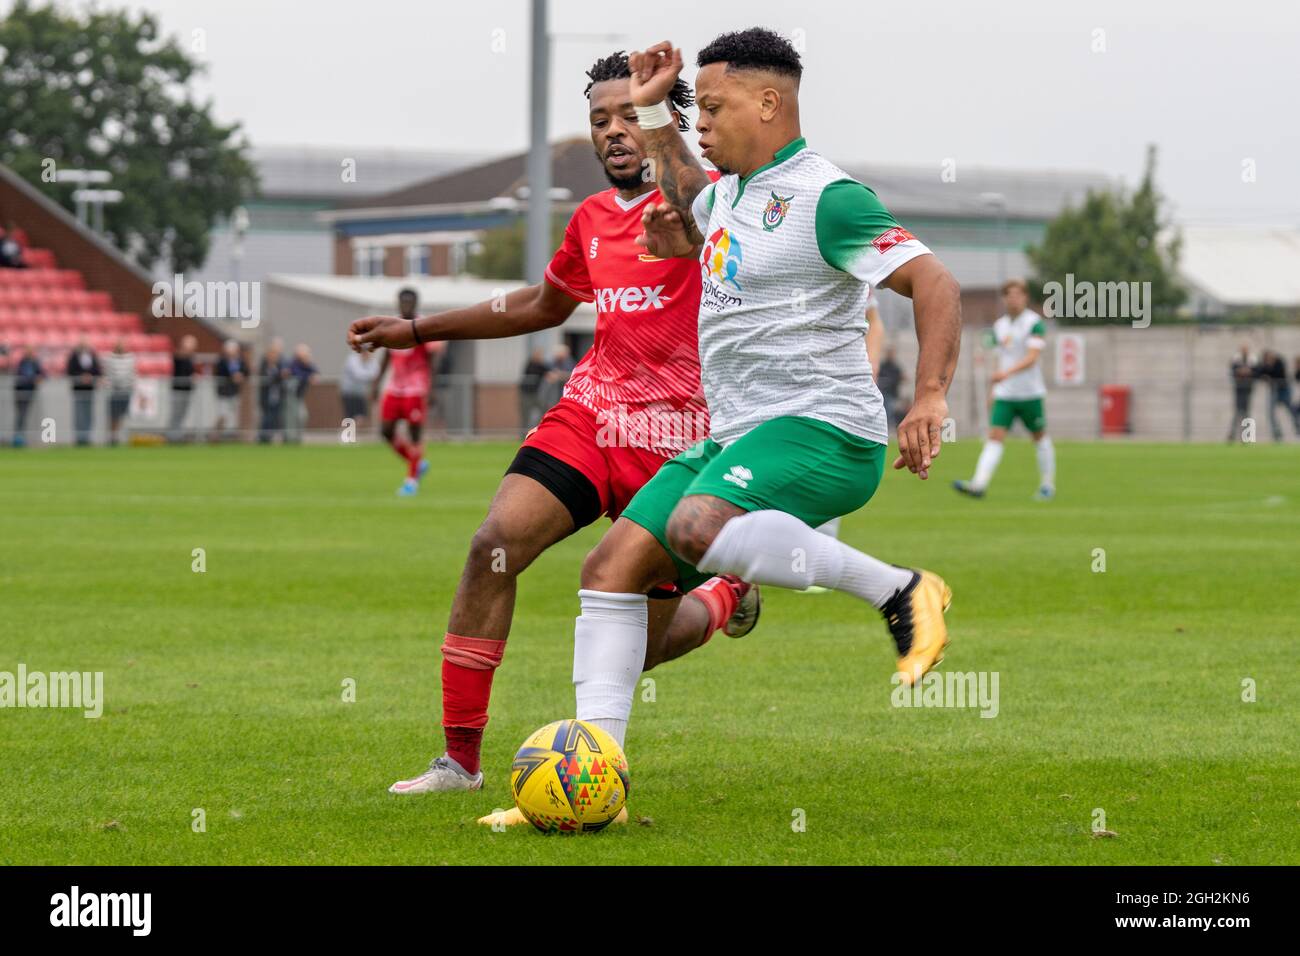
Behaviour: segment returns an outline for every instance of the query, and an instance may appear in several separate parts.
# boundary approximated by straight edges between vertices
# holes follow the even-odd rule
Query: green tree
[[[210,103],[197,103],[187,86],[203,68],[172,38],[161,36],[154,15],[91,8],[79,14],[20,0],[0,23],[0,160],[70,210],[76,185],[51,181],[61,169],[105,169],[113,173],[109,187],[125,194],[122,202],[105,208],[105,225],[109,240],[146,268],[164,260],[177,272],[200,266],[207,257],[211,227],[257,190],[256,174],[238,125],[222,125],[213,118]]]
[[[522,217],[508,225],[488,230],[467,258],[466,271],[481,278],[510,279],[523,279],[525,270],[526,223]],[[558,249],[562,243],[567,222],[567,215],[553,217],[551,231],[552,249]]]
[[[1073,275],[1076,288],[1079,283],[1150,282],[1153,321],[1175,320],[1177,310],[1188,296],[1178,276],[1177,265],[1182,241],[1176,234],[1162,244],[1159,233],[1167,227],[1162,217],[1162,199],[1155,185],[1156,149],[1148,147],[1145,173],[1138,189],[1129,197],[1121,191],[1089,192],[1080,208],[1068,207],[1049,224],[1041,244],[1025,250],[1035,273],[1030,285],[1038,296],[1049,282],[1065,285],[1067,273]],[[1115,321],[1111,318],[1062,317],[1063,322],[1078,324],[1105,324]]]

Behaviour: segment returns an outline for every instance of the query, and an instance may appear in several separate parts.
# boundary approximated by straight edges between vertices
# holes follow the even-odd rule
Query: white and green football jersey
[[[773,161],[746,177],[728,175],[702,190],[692,211],[705,242],[701,256],[702,288],[698,330],[702,382],[711,417],[711,437],[724,447],[763,422],[787,415],[818,419],[866,440],[888,442],[884,405],[863,346],[866,304],[871,290],[909,259],[930,253],[926,246],[900,226],[871,190],[815,152],[800,137],[775,154]]]
[[[1022,360],[1031,348],[1043,349],[1045,330],[1041,316],[1029,309],[1014,318],[1004,315],[995,321],[993,330],[997,345],[997,362],[999,371],[1009,368]],[[1040,361],[992,386],[994,399],[1019,400],[1045,397],[1046,389]]]

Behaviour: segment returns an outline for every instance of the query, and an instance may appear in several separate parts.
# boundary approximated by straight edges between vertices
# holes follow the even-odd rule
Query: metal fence
[[[1101,388],[1112,383],[1128,387],[1131,402],[1126,433],[1134,438],[1161,441],[1220,441],[1241,428],[1228,363],[1242,343],[1257,352],[1270,348],[1287,357],[1289,406],[1267,381],[1255,382],[1247,409],[1257,441],[1300,438],[1300,380],[1295,379],[1300,327],[1154,328],[1050,329],[1043,359],[1049,432],[1060,439],[1093,439],[1102,435]],[[142,442],[255,441],[277,442],[371,440],[378,436],[379,405],[368,396],[360,403],[363,414],[349,414],[337,378],[321,377],[308,387],[303,401],[288,393],[276,407],[269,407],[261,380],[251,375],[234,403],[220,399],[213,376],[199,375],[188,390],[175,389],[170,378],[139,379],[129,400],[118,440]],[[559,398],[563,377],[525,382],[484,382],[469,374],[439,374],[431,393],[424,438],[430,441],[520,437]],[[113,395],[102,385],[81,402],[65,376],[50,376],[31,394],[21,432],[17,429],[20,408],[12,374],[0,371],[0,443],[11,444],[18,435],[28,444],[71,444],[80,435],[91,444],[109,443]],[[968,329],[948,402],[959,440],[980,437],[986,428],[992,360],[980,330]],[[890,332],[890,342],[905,376],[896,412],[905,413],[911,397],[917,345],[910,328]],[[1067,333],[1081,339],[1078,374],[1070,381],[1062,380],[1057,349]]]
[[[349,440],[377,440],[381,402],[367,393],[345,403],[338,379],[319,377],[299,396],[291,383],[277,395],[256,376],[250,376],[233,397],[222,397],[212,376],[196,376],[178,389],[172,378],[140,378],[129,393],[117,393],[103,383],[91,391],[77,391],[66,376],[48,376],[31,393],[18,390],[12,373],[0,372],[0,444],[45,445],[132,443],[262,442],[291,443]],[[442,375],[430,392],[423,437],[433,441],[517,434],[513,419],[487,430],[476,427],[476,383],[471,375]],[[112,422],[120,414],[120,422],[115,435]]]

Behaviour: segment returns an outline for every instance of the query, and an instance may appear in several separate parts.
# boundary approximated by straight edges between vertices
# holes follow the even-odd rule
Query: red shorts
[[[572,399],[560,399],[526,436],[523,445],[546,453],[578,470],[589,480],[599,494],[602,512],[615,520],[640,489],[668,459],[650,450],[632,447],[611,446],[597,439],[604,426],[597,423],[596,413]]]
[[[385,393],[382,398],[381,409],[381,420],[386,421],[405,420],[414,425],[422,424],[426,416],[426,407],[427,401],[425,396],[401,396]]]

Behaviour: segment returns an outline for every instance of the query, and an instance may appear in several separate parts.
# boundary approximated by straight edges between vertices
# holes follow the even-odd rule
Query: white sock
[[[1036,444],[1036,454],[1040,478],[1040,485],[1054,489],[1055,465],[1054,446],[1049,436],[1044,435]]]
[[[594,724],[609,733],[622,747],[638,680],[643,668],[647,646],[648,613],[646,596],[642,594],[604,592],[585,589],[578,591],[582,612],[575,622],[574,677],[577,718]]]
[[[735,574],[748,581],[800,590],[813,585],[844,591],[880,607],[899,589],[910,583],[913,572],[886,564],[808,526],[790,514],[774,510],[761,510],[734,517],[726,522],[698,564],[702,572]]]
[[[1001,460],[1003,453],[1003,443],[999,441],[987,440],[984,444],[978,460],[975,473],[970,483],[971,487],[981,491],[987,488]]]

